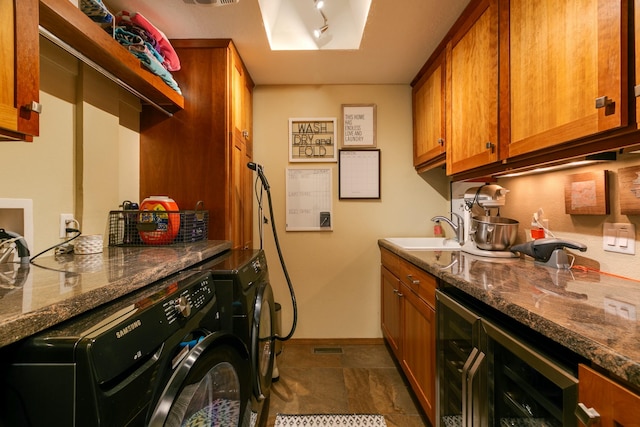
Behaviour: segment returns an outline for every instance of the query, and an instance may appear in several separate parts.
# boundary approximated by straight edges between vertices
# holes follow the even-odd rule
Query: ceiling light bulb
[[[324,0],[315,0],[315,5],[317,9],[322,9],[324,6]]]
[[[315,30],[314,31],[314,35],[316,38],[320,38],[328,29],[328,25],[323,25],[323,26]]]

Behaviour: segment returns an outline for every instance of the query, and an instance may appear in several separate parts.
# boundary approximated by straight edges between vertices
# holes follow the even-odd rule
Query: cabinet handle
[[[38,102],[34,101],[32,101],[28,104],[23,106],[24,110],[30,111],[37,114],[41,114],[42,110],[42,104]]]
[[[249,131],[247,130],[243,130],[242,132],[242,136],[246,139],[250,138],[249,137]]]
[[[610,105],[613,101],[606,96],[602,96],[595,99],[595,108],[597,109],[604,108]]]
[[[399,297],[403,297],[403,294],[399,291],[396,289],[393,290],[394,294],[395,294]]]
[[[588,426],[595,425],[600,423],[600,414],[593,408],[587,408],[583,403],[579,403],[575,411],[575,414],[579,421],[588,427]]]
[[[444,146],[445,142],[443,138],[439,138],[438,137],[437,142],[440,146]]]
[[[418,285],[420,284],[420,280],[416,279],[415,280],[411,274],[410,274],[408,275],[407,276],[408,281],[409,280],[412,285]]]
[[[485,147],[487,149],[488,149],[493,153],[495,149],[495,144],[494,144],[491,142],[486,142]]]

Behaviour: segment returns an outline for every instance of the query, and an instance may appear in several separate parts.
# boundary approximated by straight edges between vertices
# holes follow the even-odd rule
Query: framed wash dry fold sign
[[[336,137],[336,118],[289,118],[289,162],[337,162]]]
[[[368,148],[376,148],[376,104],[370,104],[362,105],[354,104],[347,104],[342,105],[343,117],[343,147],[355,148],[359,147]]]

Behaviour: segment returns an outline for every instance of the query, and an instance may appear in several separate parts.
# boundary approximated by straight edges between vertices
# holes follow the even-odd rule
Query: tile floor
[[[301,344],[291,341],[284,343],[282,353],[276,358],[281,379],[272,386],[270,408],[267,426],[273,427],[277,413],[295,414],[348,413],[374,413],[384,415],[388,427],[422,427],[429,426],[410,390],[408,385],[385,344],[340,345],[312,344]],[[342,354],[331,352],[336,349],[342,349]]]

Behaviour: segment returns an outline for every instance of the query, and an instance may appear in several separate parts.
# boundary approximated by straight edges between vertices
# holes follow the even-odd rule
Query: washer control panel
[[[180,293],[168,299],[163,303],[166,319],[170,324],[179,319],[183,319],[187,318],[195,311],[199,310],[211,300],[214,294],[211,282],[211,276],[207,275],[198,282],[194,283],[180,291]]]

